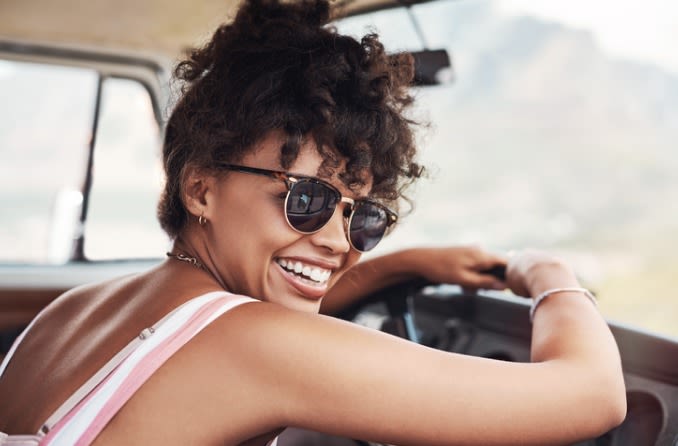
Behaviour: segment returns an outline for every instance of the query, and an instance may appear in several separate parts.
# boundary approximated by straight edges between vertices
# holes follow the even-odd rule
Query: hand
[[[474,246],[459,246],[457,247],[435,248],[420,248],[415,250],[417,259],[417,270],[421,276],[434,283],[450,283],[457,284],[465,288],[476,289],[481,288],[502,290],[507,287],[505,282],[492,275],[482,272],[497,266],[506,266],[506,257],[494,254]]]
[[[548,289],[562,287],[580,287],[578,281],[572,268],[561,259],[550,254],[534,250],[525,250],[513,254],[509,256],[506,275],[506,282],[509,288],[516,294],[521,296],[532,297]]]

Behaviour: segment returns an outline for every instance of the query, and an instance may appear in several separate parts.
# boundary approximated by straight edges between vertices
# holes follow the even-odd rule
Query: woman
[[[209,43],[177,66],[176,75],[185,82],[184,94],[168,122],[164,153],[167,182],[159,208],[160,223],[175,241],[166,261],[149,272],[72,290],[47,307],[16,342],[0,373],[0,428],[6,444],[199,444],[270,445],[285,426],[296,426],[348,437],[398,444],[555,444],[596,436],[620,423],[625,413],[624,385],[616,345],[607,327],[568,266],[555,258],[530,251],[508,259],[506,284],[480,271],[506,263],[504,258],[471,248],[413,249],[358,263],[361,252],[371,250],[397,219],[395,208],[405,186],[420,176],[410,122],[403,113],[412,100],[406,89],[413,75],[409,55],[386,55],[376,36],[367,36],[360,42],[324,27],[329,18],[329,5],[323,0],[283,5],[274,0],[251,0],[243,5],[233,23],[219,28]],[[336,311],[375,289],[415,276],[476,287],[509,288],[521,295],[540,296],[533,323],[532,364],[516,364],[443,353],[316,313]]]

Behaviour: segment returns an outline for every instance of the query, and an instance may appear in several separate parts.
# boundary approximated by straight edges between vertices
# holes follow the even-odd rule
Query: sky
[[[673,0],[503,0],[493,3],[500,13],[515,15],[530,15],[576,27],[590,30],[601,46],[611,52],[623,57],[658,64],[678,75],[678,2]]]

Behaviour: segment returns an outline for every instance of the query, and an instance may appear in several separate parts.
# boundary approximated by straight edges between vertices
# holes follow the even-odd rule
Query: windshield
[[[603,313],[613,320],[630,323],[660,333],[678,336],[678,300],[675,295],[675,279],[678,275],[678,161],[678,51],[678,5],[671,1],[556,1],[437,1],[414,6],[411,11],[423,35],[418,35],[405,8],[344,20],[337,27],[356,36],[374,29],[395,49],[447,48],[451,56],[454,72],[450,82],[418,91],[415,118],[431,125],[420,134],[421,156],[431,175],[412,192],[416,208],[381,246],[379,253],[407,246],[476,243],[495,250],[535,247],[557,252],[575,264],[583,283],[597,293]]]

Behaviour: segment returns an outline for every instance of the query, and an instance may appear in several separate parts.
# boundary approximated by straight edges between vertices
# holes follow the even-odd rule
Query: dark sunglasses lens
[[[354,248],[360,251],[365,252],[374,248],[384,236],[389,222],[388,215],[385,209],[372,203],[366,202],[357,202],[355,206],[349,229],[350,239]]]
[[[337,193],[323,184],[308,180],[300,180],[292,185],[287,199],[286,208],[287,219],[292,227],[301,232],[311,233],[320,229],[331,219],[339,199]]]

